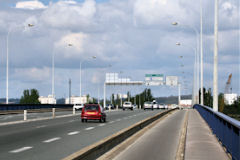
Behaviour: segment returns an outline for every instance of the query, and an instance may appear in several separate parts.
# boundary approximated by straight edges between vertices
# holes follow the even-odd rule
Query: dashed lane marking
[[[54,138],[53,138],[43,141],[43,143],[48,143],[59,140],[60,139],[62,139],[60,137],[56,137]]]
[[[104,126],[107,124],[100,124],[97,126],[101,126],[99,127]]]
[[[79,131],[72,131],[74,132],[69,132],[68,135],[75,135],[79,133]]]
[[[91,130],[95,128],[96,127],[89,127],[84,130]]]
[[[40,125],[42,126],[38,126],[35,128],[43,128],[47,126],[45,125]]]
[[[27,147],[23,147],[15,150],[10,151],[10,153],[17,153],[25,151],[30,149],[34,147],[28,146]]]

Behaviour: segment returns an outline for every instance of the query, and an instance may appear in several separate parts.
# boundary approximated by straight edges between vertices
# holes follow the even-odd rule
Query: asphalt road
[[[114,160],[175,160],[176,155],[180,137],[181,129],[182,126],[184,122],[184,117],[186,113],[186,110],[178,110],[178,111],[164,119],[157,124],[151,129],[142,136],[136,141],[117,156]]]
[[[55,160],[61,159],[83,148],[100,140],[113,134],[138,122],[141,120],[154,115],[162,111],[161,110],[147,111],[140,110],[128,111],[124,111],[120,110],[107,113],[107,123],[100,123],[97,121],[93,121],[86,123],[81,123],[80,115],[76,116],[68,117],[24,123],[4,126],[0,126],[0,159],[8,160],[36,160],[40,159],[49,160]]]

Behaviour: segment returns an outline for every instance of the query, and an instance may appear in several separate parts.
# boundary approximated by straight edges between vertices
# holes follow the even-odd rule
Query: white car
[[[153,104],[153,109],[159,109],[159,106],[157,102],[155,101],[153,101],[152,106]]]
[[[152,102],[145,102],[144,105],[144,110],[148,109],[152,109],[153,111],[153,106]]]
[[[131,102],[125,101],[127,102],[124,102],[123,106],[123,110],[128,109],[133,110],[133,106]]]
[[[160,105],[159,103],[159,109],[165,109],[165,104],[161,103]]]
[[[74,106],[73,106],[75,110],[81,110],[82,109],[84,105],[82,104],[74,104]]]

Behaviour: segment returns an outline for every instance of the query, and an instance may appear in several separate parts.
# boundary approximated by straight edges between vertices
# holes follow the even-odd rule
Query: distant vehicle
[[[165,109],[165,104],[161,103],[160,105],[159,103],[159,108],[161,109]]]
[[[133,104],[133,109],[136,109],[137,107],[137,105],[135,104]]]
[[[128,109],[133,110],[133,106],[131,102],[125,101],[127,102],[124,102],[123,106],[123,110]]]
[[[82,104],[74,104],[74,106],[73,106],[75,110],[81,110],[82,109],[84,105]]]
[[[152,105],[153,105],[153,109],[159,109],[159,106],[157,102],[155,101],[157,100],[153,100]]]
[[[114,109],[115,109],[114,105],[112,104],[108,104],[110,105],[106,106],[106,110],[109,110],[109,108]]]
[[[104,111],[103,107],[102,107],[98,104],[85,104],[82,110],[81,117],[82,122],[87,122],[89,120],[99,120],[99,122],[106,122],[106,115]]]
[[[145,102],[144,105],[144,110],[148,109],[152,109],[153,111],[153,106],[152,102]]]

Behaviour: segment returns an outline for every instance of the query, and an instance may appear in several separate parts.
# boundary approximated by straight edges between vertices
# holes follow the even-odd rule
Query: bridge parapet
[[[198,110],[198,111],[208,124],[212,130],[213,132],[222,143],[222,144],[232,156],[232,159],[235,160],[240,160],[240,122],[222,113],[213,111],[213,109],[209,107],[196,104],[195,103],[194,108]]]

